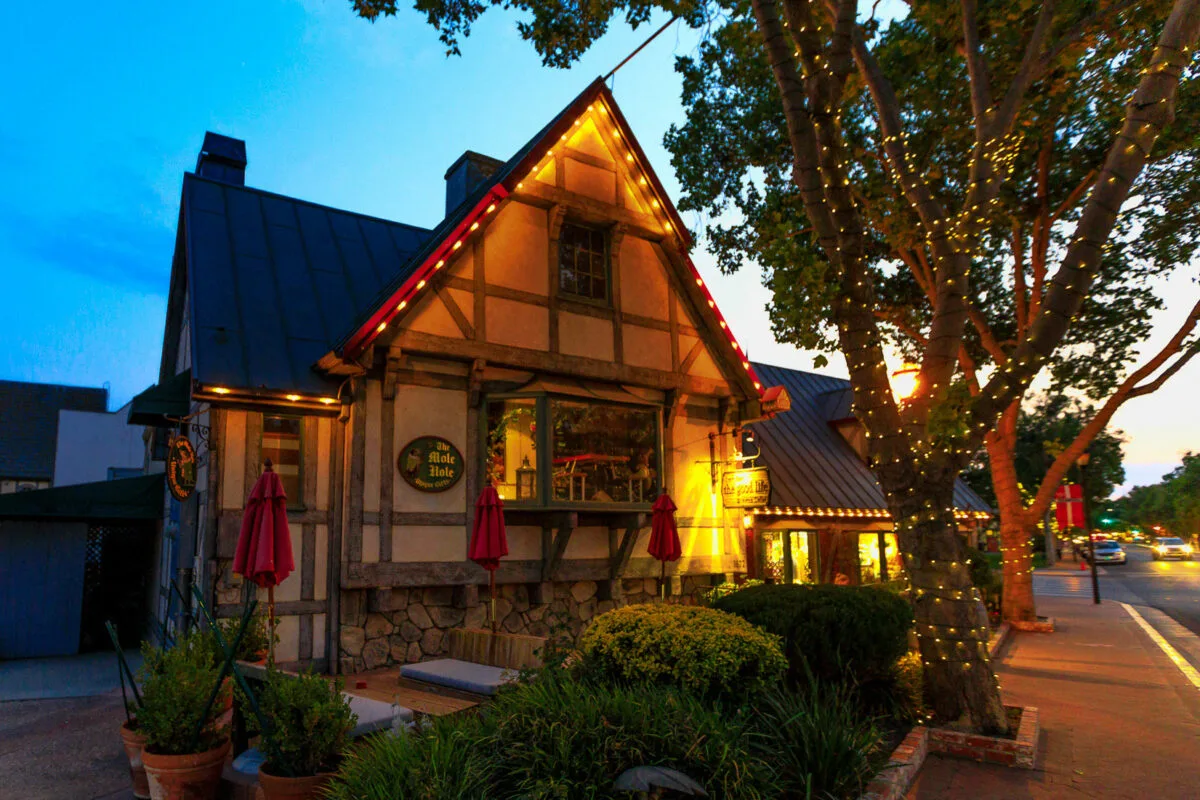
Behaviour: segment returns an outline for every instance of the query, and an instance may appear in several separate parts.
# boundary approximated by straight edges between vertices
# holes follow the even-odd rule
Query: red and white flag
[[[1055,494],[1057,523],[1060,531],[1065,532],[1073,528],[1084,528],[1083,496],[1082,485],[1073,483],[1058,487]]]

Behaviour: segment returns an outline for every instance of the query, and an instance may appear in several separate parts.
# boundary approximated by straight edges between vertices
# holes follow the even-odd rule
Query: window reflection
[[[581,502],[650,503],[659,492],[661,458],[658,449],[658,416],[656,410],[625,406],[552,399],[549,404],[553,438],[552,496],[555,501]]]
[[[536,398],[492,400],[487,405],[487,477],[503,500],[534,500],[537,496],[538,454],[536,444]]]

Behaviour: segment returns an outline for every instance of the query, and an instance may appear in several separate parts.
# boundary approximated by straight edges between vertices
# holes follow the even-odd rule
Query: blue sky
[[[0,183],[0,265],[5,287],[0,304],[0,378],[110,386],[113,408],[156,379],[182,173],[192,167],[205,129],[247,140],[248,184],[338,207],[431,227],[442,217],[444,169],[466,148],[506,158],[596,76],[607,72],[663,21],[635,32],[616,28],[570,71],[548,70],[515,31],[514,17],[491,12],[477,25],[460,58],[447,58],[434,32],[412,11],[373,25],[353,17],[345,0],[211,2],[78,4],[48,16],[38,4],[8,4],[0,18],[0,67],[7,79],[0,100],[0,143],[7,173]],[[616,75],[614,94],[671,194],[679,195],[661,139],[669,125],[682,119],[673,56],[690,52],[695,39],[676,25]],[[1131,479],[1142,483],[1156,480],[1188,446],[1200,450],[1200,421],[1174,419],[1173,410],[1193,405],[1200,378],[1192,367],[1156,396],[1140,400],[1116,420],[1128,432]],[[771,341],[764,308],[767,298],[753,267],[732,278],[719,276],[702,253],[696,260],[753,358],[803,368],[811,368],[811,357]],[[1170,289],[1183,299],[1194,296],[1195,286],[1179,278]],[[1166,314],[1177,319],[1185,310],[1181,301]]]

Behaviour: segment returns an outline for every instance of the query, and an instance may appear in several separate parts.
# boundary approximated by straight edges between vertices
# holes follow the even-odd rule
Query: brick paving
[[[908,796],[909,800],[1050,800],[1060,798],[1179,799],[1200,797],[1200,695],[1117,602],[1092,605],[1090,598],[1039,596],[1039,613],[1056,617],[1056,634],[1014,633],[996,663],[1006,703],[1038,707],[1040,717],[1042,750],[1033,770],[1016,769],[948,758],[931,753]]]

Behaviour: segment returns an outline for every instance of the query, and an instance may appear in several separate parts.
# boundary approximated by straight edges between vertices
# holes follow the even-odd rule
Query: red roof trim
[[[485,216],[496,211],[499,205],[510,193],[502,184],[497,184],[484,196],[401,286],[379,307],[347,342],[343,351],[343,359],[350,360],[357,358],[386,327],[398,313],[409,307],[432,278],[450,259],[457,247],[465,243],[473,229]]]
[[[395,316],[410,305],[438,269],[438,262],[447,262],[454,249],[454,242],[463,242],[470,232],[470,227],[488,213],[487,208],[506,199],[544,157],[548,142],[555,143],[574,126],[574,121],[597,99],[602,100],[632,151],[642,171],[646,175],[655,195],[661,199],[660,208],[668,217],[681,256],[709,307],[736,353],[735,365],[739,361],[761,398],[764,388],[745,351],[736,338],[689,254],[692,241],[687,229],[652,167],[631,128],[602,79],[597,79],[559,115],[558,123],[550,128],[501,182],[497,183],[402,286],[371,316],[347,342],[342,357],[350,361],[361,354]]]

